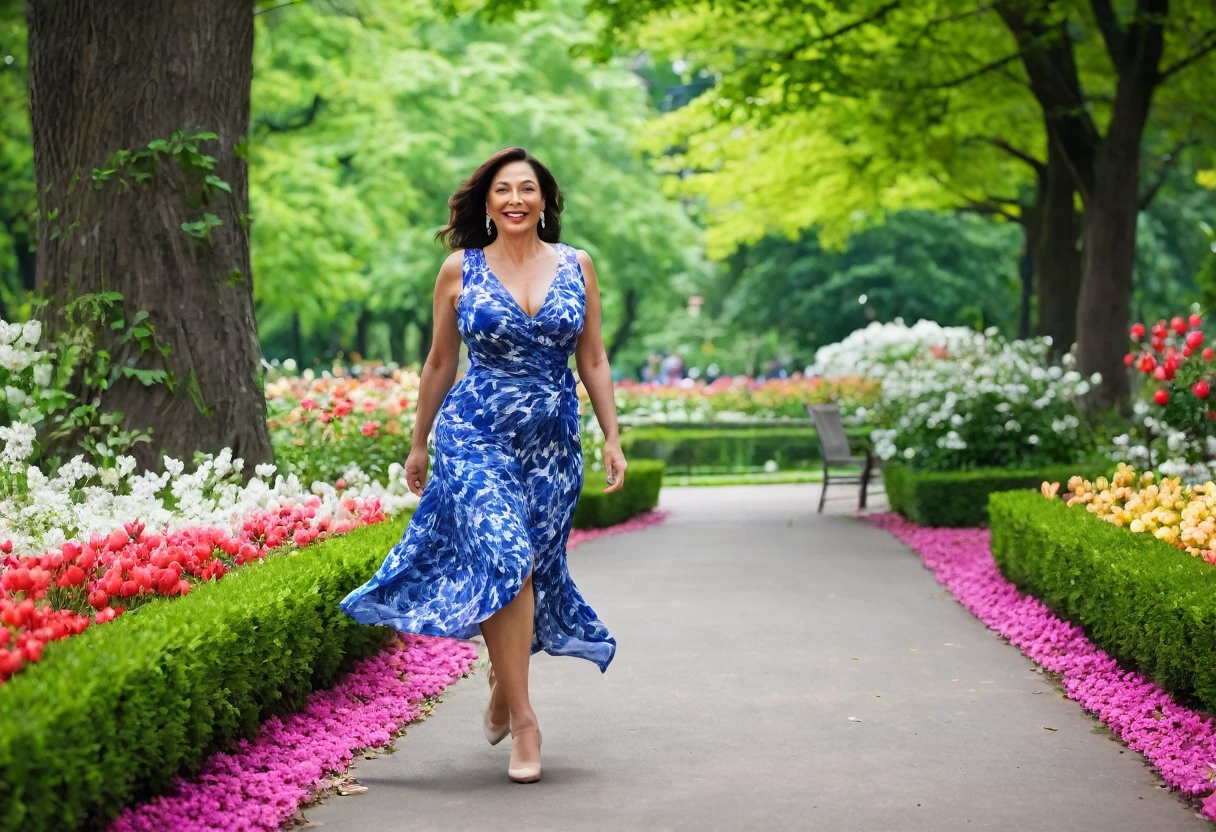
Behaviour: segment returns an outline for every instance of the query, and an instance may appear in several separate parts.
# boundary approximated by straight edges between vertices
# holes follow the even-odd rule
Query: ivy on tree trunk
[[[47,331],[52,334],[65,323],[55,311],[65,300],[87,292],[121,292],[128,314],[144,309],[160,343],[171,347],[167,355],[111,343],[115,366],[153,367],[170,371],[176,383],[146,386],[135,378],[120,378],[101,395],[100,408],[125,413],[124,427],[153,430],[153,443],[133,451],[141,466],[155,467],[162,453],[189,461],[194,451],[216,452],[227,446],[246,461],[246,471],[271,459],[253,301],[248,234],[248,174],[240,148],[248,129],[254,31],[253,10],[248,0],[175,0],[133,4],[112,0],[28,0],[29,90],[39,211],[37,287],[49,299]],[[182,137],[211,133],[216,139],[199,138],[196,150],[184,149]]]

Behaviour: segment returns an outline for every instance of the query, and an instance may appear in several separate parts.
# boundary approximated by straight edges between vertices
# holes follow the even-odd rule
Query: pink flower
[[[367,437],[371,437],[375,435],[377,431],[378,426],[374,421],[369,421],[364,423],[361,429],[362,434]]]
[[[310,541],[309,533],[304,529],[297,529],[293,535],[293,540],[298,548],[307,546]]]

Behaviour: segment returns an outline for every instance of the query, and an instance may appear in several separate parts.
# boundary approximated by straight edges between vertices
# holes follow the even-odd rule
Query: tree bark
[[[368,330],[371,323],[371,315],[365,306],[360,312],[356,322],[356,341],[355,348],[359,356],[359,361],[366,361],[368,354]]]
[[[127,314],[146,309],[158,341],[172,348],[167,357],[108,342],[116,364],[167,369],[178,379],[174,390],[122,378],[100,396],[101,409],[123,411],[125,428],[153,429],[153,445],[137,445],[134,454],[141,465],[154,468],[162,453],[188,461],[196,450],[215,452],[226,446],[246,461],[246,472],[272,457],[267,428],[253,297],[248,239],[241,218],[248,210],[248,168],[233,151],[248,129],[254,29],[249,0],[167,0],[131,2],[116,0],[28,0],[30,105],[40,217],[37,284],[50,300],[48,332],[64,326],[59,303],[82,294],[106,290],[121,292]],[[231,186],[231,196],[220,191],[204,205],[190,205],[189,194],[198,194],[201,178],[165,157],[148,183],[125,188],[115,180],[97,184],[90,175],[118,150],[144,150],[152,139],[167,139],[177,130],[217,133],[219,140],[202,142],[200,150],[218,159],[214,174]],[[221,219],[206,242],[186,234],[181,224],[201,220],[204,210]]]
[[[631,287],[625,289],[621,317],[617,324],[606,352],[609,362],[613,361],[620,348],[627,343],[637,318],[640,296],[637,290]]]
[[[1058,356],[1069,351],[1077,339],[1077,308],[1082,278],[1081,235],[1081,216],[1076,207],[1074,182],[1058,149],[1049,147],[1048,161],[1040,189],[1041,196],[1040,231],[1034,256],[1037,285],[1038,322],[1035,334],[1052,338],[1052,355]]]
[[[1095,389],[1092,404],[1097,409],[1126,404],[1130,398],[1130,381],[1122,360],[1126,349],[1136,245],[1136,231],[1139,208],[1139,163],[1143,132],[1152,88],[1143,91],[1140,106],[1117,107],[1096,160],[1093,197],[1086,207],[1084,228],[1082,285],[1077,308],[1078,369],[1084,374],[1101,373],[1103,382]]]

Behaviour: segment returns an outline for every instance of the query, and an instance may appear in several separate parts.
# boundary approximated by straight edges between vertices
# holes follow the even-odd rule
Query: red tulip
[[[1165,343],[1163,338],[1155,336],[1151,341],[1151,345],[1154,351],[1161,352],[1165,347]]]
[[[1165,406],[1168,402],[1169,398],[1169,392],[1163,388],[1156,390],[1154,397],[1155,403],[1161,406]]]
[[[331,420],[331,416],[329,412],[325,411],[321,411],[318,415],[318,419],[322,424],[327,423]]]
[[[7,555],[11,553],[13,548],[12,540],[5,540],[2,542],[0,542],[0,550],[3,554]]]
[[[1192,347],[1187,346],[1182,351],[1183,356],[1189,358],[1193,353]]]
[[[107,606],[109,602],[109,595],[100,588],[89,593],[88,598],[88,603],[94,608],[99,610]]]
[[[366,437],[370,437],[375,435],[378,426],[375,422],[369,421],[364,423],[361,429],[362,434]]]
[[[1158,380],[1163,381],[1167,379],[1167,365],[1159,365],[1153,373],[1153,377]]]
[[[1216,356],[1216,351],[1209,347],[1203,350],[1201,354],[1203,360],[1208,361],[1212,361]]]
[[[29,568],[19,568],[6,573],[5,577],[8,583],[8,589],[15,591],[29,591],[33,585]]]
[[[301,401],[301,407],[305,410],[313,410],[318,408],[318,405],[316,401],[309,398]]]
[[[1187,323],[1180,317],[1175,316],[1170,322],[1170,326],[1173,331],[1180,335],[1186,333],[1187,329]]]
[[[1130,332],[1131,338],[1138,341],[1143,338],[1146,332],[1144,325],[1140,323],[1136,323],[1132,327]]]
[[[176,589],[179,582],[178,577],[172,570],[163,570],[157,583],[157,589],[160,594],[165,595],[173,594]]]
[[[1203,399],[1209,395],[1210,391],[1210,385],[1205,381],[1201,380],[1192,385],[1192,391],[1198,398]]]
[[[1199,330],[1194,330],[1186,334],[1186,345],[1193,349],[1197,349],[1203,344],[1204,338],[1203,332]]]
[[[13,650],[0,651],[0,679],[5,679],[16,673],[21,667],[24,662],[23,656],[19,651]]]
[[[123,582],[120,588],[119,593],[122,597],[129,598],[137,594],[139,588],[137,583],[133,580],[128,580]]]

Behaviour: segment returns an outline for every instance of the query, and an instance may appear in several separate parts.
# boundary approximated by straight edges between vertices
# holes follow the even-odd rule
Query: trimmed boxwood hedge
[[[993,495],[990,507],[993,555],[1002,573],[1019,588],[1043,601],[1063,618],[1083,628],[1090,639],[1126,667],[1140,671],[1179,698],[1216,715],[1216,568],[1147,534],[1136,534],[1091,515],[1081,507],[1068,508],[1064,502],[1026,493]]]
[[[628,463],[624,487],[618,491],[606,494],[603,490],[606,486],[603,472],[585,472],[584,485],[574,519],[574,527],[579,528],[599,528],[617,524],[656,507],[664,473],[664,463],[658,460],[646,459],[631,459]]]
[[[0,687],[0,830],[98,829],[128,804],[166,789],[174,774],[195,771],[212,751],[254,734],[265,717],[297,710],[312,691],[332,684],[355,659],[374,653],[389,641],[392,631],[359,625],[339,611],[338,601],[369,576],[404,530],[405,518],[355,530],[291,554],[276,555],[229,573],[221,582],[199,584],[186,597],[157,601],[83,634],[48,645],[43,659]]]
[[[622,448],[627,455],[661,460],[666,463],[668,474],[713,473],[740,473],[762,469],[768,460],[776,460],[780,470],[804,469],[820,465],[821,451],[818,435],[813,427],[734,428],[652,427],[633,427],[624,431],[621,438]],[[849,435],[856,441],[867,435],[867,431],[850,430]]]
[[[883,465],[883,481],[890,509],[921,525],[940,527],[963,527],[984,525],[988,519],[988,498],[990,494],[1006,491],[1033,489],[1037,492],[1044,481],[1060,482],[1062,489],[1072,476],[1079,474],[1091,479],[1107,471],[1103,469],[1092,471],[1083,466],[1072,464],[1033,470],[1016,470],[997,468],[962,471],[914,471],[904,466],[887,463]]]

